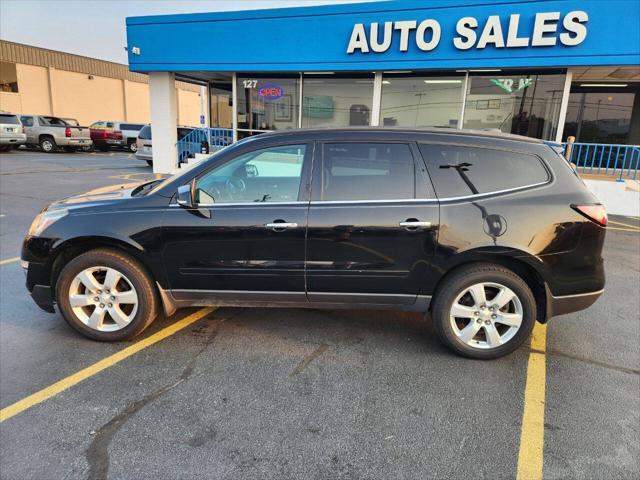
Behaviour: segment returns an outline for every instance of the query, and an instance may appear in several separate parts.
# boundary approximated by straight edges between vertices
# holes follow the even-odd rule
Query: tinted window
[[[422,144],[420,148],[437,194],[441,197],[453,197],[487,193],[531,185],[548,181],[548,173],[539,159],[533,155],[482,148],[455,146]]]
[[[12,115],[0,114],[0,123],[5,124],[10,124],[19,125],[20,123],[17,116],[16,115]]]
[[[52,117],[46,116],[48,117],[39,117],[43,125],[60,126],[67,126],[67,124],[60,118],[56,117]]]
[[[180,140],[186,136],[193,131],[193,129],[187,128],[178,128],[177,131],[177,139]]]
[[[414,198],[415,192],[415,180],[414,163],[410,148],[407,144],[357,143],[335,143],[324,145],[323,153],[322,184],[321,200],[329,201],[352,200],[381,200]]]
[[[302,167],[306,148],[304,145],[289,145],[262,149],[242,155],[213,169],[197,180],[196,185],[196,202],[203,204],[271,202],[286,202],[297,201],[298,197]]]
[[[120,124],[120,129],[123,130],[133,130],[137,131],[143,128],[143,125],[137,124],[130,124],[122,123],[124,124]]]
[[[152,137],[152,133],[151,128],[149,125],[145,125],[140,131],[138,135],[138,138],[143,139],[151,139]]]
[[[23,116],[21,118],[22,125],[29,127],[33,126],[34,122],[33,121],[33,117]]]

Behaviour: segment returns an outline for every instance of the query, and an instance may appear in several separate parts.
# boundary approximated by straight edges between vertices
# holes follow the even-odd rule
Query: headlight
[[[33,221],[29,229],[28,234],[30,236],[38,236],[49,226],[61,218],[62,218],[68,214],[68,209],[58,209],[56,210],[48,211],[46,210],[37,215]]]

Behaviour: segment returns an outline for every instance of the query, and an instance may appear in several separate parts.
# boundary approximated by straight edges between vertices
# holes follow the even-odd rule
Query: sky
[[[87,56],[120,63],[127,64],[125,20],[126,16],[135,16],[161,14],[205,12],[318,5],[324,4],[357,3],[364,0],[0,0],[0,39]]]

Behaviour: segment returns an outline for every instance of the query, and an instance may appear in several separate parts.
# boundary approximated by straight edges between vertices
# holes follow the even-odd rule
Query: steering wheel
[[[238,194],[246,190],[246,184],[243,179],[239,178],[228,178],[225,185],[227,192],[228,196],[233,200],[237,199]]]

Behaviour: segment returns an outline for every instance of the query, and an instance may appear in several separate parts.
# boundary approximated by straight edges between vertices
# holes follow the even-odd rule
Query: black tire
[[[478,263],[459,269],[444,279],[437,291],[432,307],[432,318],[435,331],[442,342],[455,352],[463,356],[476,359],[494,359],[511,353],[517,349],[529,338],[537,317],[536,302],[533,294],[527,284],[520,277],[510,270],[502,266],[488,263]],[[489,282],[506,286],[516,294],[522,306],[522,321],[519,329],[512,338],[502,345],[489,349],[476,348],[466,344],[457,337],[451,324],[450,313],[453,303],[460,294],[469,287],[482,282]]]
[[[132,153],[136,153],[137,151],[137,144],[136,140],[129,140],[127,146],[128,150]]]
[[[146,160],[147,165],[149,166],[153,166],[153,161],[151,160]]]
[[[59,276],[56,286],[56,295],[58,307],[67,323],[74,329],[90,339],[107,342],[121,341],[135,337],[145,330],[159,314],[159,302],[152,278],[138,262],[129,256],[116,250],[105,248],[100,248],[82,254],[72,260],[64,267]],[[113,268],[124,274],[134,287],[138,296],[138,308],[136,314],[128,325],[117,331],[108,332],[95,330],[84,324],[74,313],[69,301],[69,291],[74,278],[85,269],[100,266]]]
[[[107,145],[102,145],[95,147],[98,150],[102,152],[106,152],[110,150],[110,147]]]
[[[5,153],[10,151],[11,150],[11,146],[9,145],[4,145],[0,146],[0,153]]]
[[[39,145],[42,151],[46,153],[55,153],[58,149],[58,147],[53,137],[49,136],[44,136],[40,138],[40,140]]]

